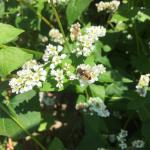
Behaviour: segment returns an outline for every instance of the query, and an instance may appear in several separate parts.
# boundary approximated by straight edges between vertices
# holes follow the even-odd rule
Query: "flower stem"
[[[42,21],[46,23],[44,24],[47,24],[50,28],[54,28],[54,25],[41,14],[40,13],[35,11],[36,10],[32,7],[33,6],[23,0],[18,0],[19,2],[24,4],[29,8],[42,20],[44,20]]]
[[[53,12],[55,16],[60,30],[62,34],[66,44],[67,44],[67,47],[70,52],[70,49],[68,41],[65,35],[65,33],[61,22],[60,19],[59,15],[54,5],[53,0],[50,0]]]
[[[85,92],[86,98],[89,99],[89,96],[87,88],[86,87]]]
[[[26,130],[22,124],[18,121],[15,113],[11,108],[12,107],[8,107],[9,111],[5,108],[5,105],[4,107],[1,103],[0,106],[0,108],[15,122],[27,135],[29,135],[36,144],[40,146],[39,147],[42,149],[40,150],[46,150],[46,148],[33,136]]]

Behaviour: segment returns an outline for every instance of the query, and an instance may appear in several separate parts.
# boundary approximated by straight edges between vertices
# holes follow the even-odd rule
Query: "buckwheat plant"
[[[72,149],[103,150],[112,150],[141,149],[146,148],[150,145],[148,132],[150,123],[148,94],[150,77],[149,70],[150,42],[148,26],[150,19],[148,11],[150,6],[146,0],[136,1],[131,2],[127,0],[100,0],[96,2],[91,0],[18,0],[14,3],[9,0],[6,1],[0,0],[0,21],[12,22],[20,28],[16,28],[8,24],[0,23],[0,106],[0,110],[6,113],[7,117],[0,112],[0,136],[10,137],[14,139],[18,136],[22,143],[27,143],[26,136],[30,137],[37,145],[32,148],[44,150],[51,149],[55,150],[55,143],[57,143],[58,149],[64,149],[68,150]],[[31,27],[30,31],[24,34],[22,28]],[[27,41],[26,47],[30,49],[19,48]],[[32,129],[38,135],[38,139],[31,133]],[[18,149],[21,145],[19,140],[16,145]],[[35,102],[35,106],[31,109],[31,102]],[[137,74],[141,74],[140,79],[136,80]],[[9,87],[4,85],[9,81]],[[60,134],[69,134],[65,137]],[[8,6],[13,4],[13,8]],[[142,74],[143,72],[147,72],[147,74]],[[31,12],[32,16],[28,16]],[[26,105],[20,105],[21,103]]]

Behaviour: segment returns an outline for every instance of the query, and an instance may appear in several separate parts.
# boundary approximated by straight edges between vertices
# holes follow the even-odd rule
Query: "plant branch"
[[[70,52],[70,49],[69,44],[64,31],[62,24],[60,20],[59,14],[58,13],[54,5],[53,0],[50,0],[53,12],[55,16],[60,30],[62,34],[66,44],[67,44],[67,47]]]
[[[46,148],[33,136],[27,131],[24,127],[17,119],[16,115],[14,111],[12,111],[11,107],[7,107],[9,108],[9,111],[5,108],[6,107],[1,104],[0,105],[0,108],[15,122],[27,135],[29,135],[36,144],[40,146],[39,147],[43,150],[46,150]]]

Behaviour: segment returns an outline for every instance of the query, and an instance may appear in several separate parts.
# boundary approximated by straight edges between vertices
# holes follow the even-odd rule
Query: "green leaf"
[[[6,24],[0,23],[0,44],[5,44],[14,40],[16,40],[16,39],[18,36],[19,35],[23,32],[25,32],[21,29],[18,29],[10,25]]]
[[[99,97],[103,99],[105,98],[105,88],[104,87],[99,85],[92,84],[89,86],[92,94],[92,96],[97,97]]]
[[[118,13],[120,12],[116,12],[113,16],[111,20],[111,22],[116,22],[120,21],[124,22],[129,20],[130,19],[120,14]]]
[[[63,144],[58,138],[54,138],[48,149],[49,150],[65,150],[65,148]]]
[[[86,127],[87,132],[89,127],[90,128],[94,131],[96,132],[94,133],[98,133],[100,131],[104,132],[108,132],[108,129],[106,124],[104,120],[98,116],[96,115],[91,116],[89,115],[84,115],[84,121],[87,126],[88,124],[88,127]]]
[[[66,13],[69,26],[70,25],[77,19],[78,19],[87,7],[88,7],[92,0],[70,0],[68,5],[67,8]]]
[[[112,77],[111,72],[106,72],[102,74],[101,74],[99,78],[99,81],[103,83],[103,82],[106,83],[110,83],[114,81],[114,79]]]
[[[8,80],[1,82],[0,85],[0,93],[2,94],[3,92],[7,92],[5,91],[9,89],[9,84]],[[7,95],[7,94],[6,93],[6,95]]]
[[[150,16],[145,13],[141,11],[138,11],[137,16],[136,17],[139,21],[144,22],[147,20],[150,20]]]
[[[25,101],[28,101],[33,98],[36,94],[37,93],[33,90],[32,90],[30,91],[29,91],[25,93],[17,95],[11,99],[10,104],[13,108],[14,108],[20,104]]]
[[[95,56],[91,55],[85,59],[84,63],[92,66],[93,65],[95,65],[94,61],[94,57]]]
[[[49,82],[46,81],[42,84],[44,85],[40,88],[40,91],[44,92],[53,91],[55,90],[53,85]]]
[[[107,144],[105,143],[106,137],[105,140],[101,133],[103,133],[104,131],[104,133],[108,131],[107,126],[104,121],[104,120],[97,116],[94,116],[84,115],[84,122],[85,130],[85,134],[81,141],[76,149],[77,150],[95,150],[99,147],[102,147],[103,144]]]
[[[108,86],[107,85],[106,91],[106,95],[107,95],[111,96],[109,95],[113,96],[111,95],[120,96],[125,92],[123,91],[127,90],[127,87],[124,86],[122,82],[115,82],[117,83],[113,83]]]
[[[108,45],[104,45],[103,48],[104,52],[110,52],[112,50],[110,46]]]
[[[41,123],[38,129],[39,132],[45,131],[47,128],[48,123],[46,122],[42,122],[44,123]]]
[[[145,122],[144,121],[142,128],[142,133],[144,137],[149,139],[150,137],[150,120]]]
[[[149,57],[142,54],[138,56],[131,56],[132,65],[137,69],[141,71],[142,72],[150,72],[150,68],[149,65],[150,67],[150,62]]]
[[[27,53],[23,51],[19,48],[15,47],[8,47],[6,46],[1,49],[0,50],[0,76],[5,76],[9,74],[13,71],[17,69],[23,65],[24,63],[32,58],[32,55]]]
[[[146,105],[142,107],[138,110],[138,114],[142,122],[144,122],[150,120],[150,114],[149,116],[150,112],[149,109],[150,111],[150,107],[148,103],[146,107]]]
[[[131,79],[124,77],[117,71],[113,70],[114,71],[108,71],[100,75],[99,80],[100,82],[105,83],[111,83],[115,81],[121,81],[125,83],[129,83],[133,82]]]
[[[14,138],[16,139],[17,137],[17,139],[25,137],[26,135],[22,129],[11,119],[7,116],[1,113],[0,116],[0,135],[1,135]],[[27,130],[31,130],[37,126],[38,126],[41,120],[41,116],[39,112],[29,112],[26,114],[21,114],[17,115],[17,122],[18,120],[20,124],[24,126],[23,127]]]
[[[76,92],[79,93],[84,93],[85,89],[87,88],[87,86],[81,87],[80,85],[76,85]]]

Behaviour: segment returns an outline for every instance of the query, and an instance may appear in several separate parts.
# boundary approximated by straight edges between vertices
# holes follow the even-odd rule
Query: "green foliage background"
[[[36,138],[49,150],[61,150],[66,149],[70,150],[74,149],[79,150],[95,150],[99,147],[105,147],[109,149],[119,149],[116,144],[110,144],[105,135],[114,134],[118,134],[121,128],[128,130],[129,134],[128,141],[130,144],[133,139],[141,138],[146,142],[144,149],[146,150],[150,149],[150,88],[145,98],[140,97],[135,91],[135,87],[141,74],[150,73],[150,0],[122,0],[119,8],[113,15],[105,12],[97,13],[95,4],[99,0],[70,0],[67,5],[60,6],[56,5],[57,10],[66,35],[68,36],[68,31],[71,24],[78,21],[84,26],[89,25],[104,25],[107,29],[107,35],[96,43],[94,53],[83,61],[87,64],[101,63],[107,67],[107,72],[100,76],[98,82],[89,86],[87,90],[90,96],[100,97],[105,101],[111,113],[119,111],[122,117],[120,120],[112,115],[109,119],[100,118],[96,116],[89,116],[82,112],[75,110],[75,104],[87,101],[85,90],[75,83],[67,84],[63,90],[58,92],[54,87],[52,82],[46,81],[41,89],[35,89],[26,93],[17,95],[9,94],[10,88],[7,84],[11,77],[15,76],[15,72],[27,61],[34,58],[42,62],[41,58],[45,48],[46,44],[42,42],[42,37],[47,36],[50,29],[54,27],[59,29],[55,15],[50,4],[47,3],[46,0],[35,0],[31,1],[19,0],[0,0],[0,89],[0,141],[2,149],[6,142],[8,136],[17,142],[16,150],[20,150],[25,149],[25,144],[30,149],[34,149],[37,145],[32,143],[32,140],[25,140],[27,134],[37,133]],[[59,96],[55,100],[60,104],[65,104],[70,108],[64,111],[61,108],[55,109],[48,106],[40,107],[39,98],[39,91],[51,92]],[[63,126],[62,128],[55,131],[50,130],[51,126],[58,120],[69,125],[67,127]],[[75,60],[67,60],[75,62],[76,66],[79,62]],[[66,47],[66,53],[70,53]],[[56,110],[57,115],[53,115]],[[70,48],[72,46],[69,42]]]

